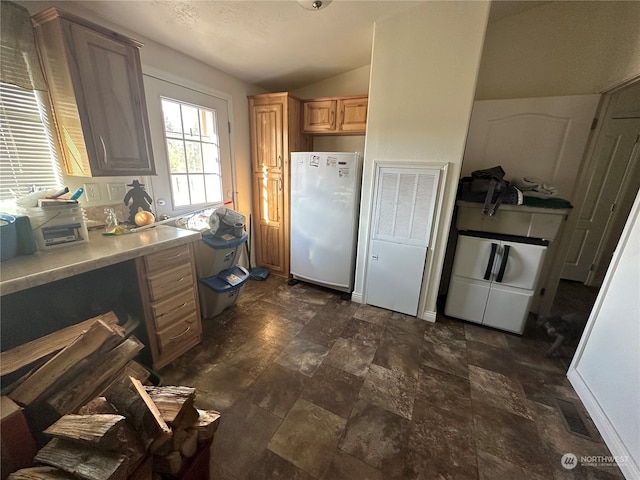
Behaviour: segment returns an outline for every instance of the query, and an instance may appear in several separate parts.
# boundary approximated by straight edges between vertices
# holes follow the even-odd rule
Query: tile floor
[[[272,276],[264,282],[250,281],[244,288],[236,305],[214,319],[204,320],[203,343],[160,372],[166,384],[182,384],[197,387],[197,405],[222,411],[221,424],[212,447],[211,479],[329,479],[459,479],[506,480],[581,479],[606,480],[623,478],[617,466],[578,466],[572,470],[564,469],[559,461],[565,452],[581,455],[611,455],[601,439],[591,440],[568,433],[555,405],[555,398],[574,400],[583,409],[565,376],[568,359],[546,358],[542,355],[550,342],[533,328],[517,336],[442,317],[434,325],[405,315],[341,300],[340,294],[301,283],[291,288],[280,278]]]

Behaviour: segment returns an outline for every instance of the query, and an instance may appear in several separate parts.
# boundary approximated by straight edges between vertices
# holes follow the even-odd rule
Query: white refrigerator
[[[290,239],[290,271],[293,278],[349,293],[353,290],[362,169],[362,159],[360,153],[332,152],[297,152],[291,154]]]
[[[445,309],[445,315],[519,334],[523,332],[545,256],[548,241],[535,238],[465,231],[459,233]]]

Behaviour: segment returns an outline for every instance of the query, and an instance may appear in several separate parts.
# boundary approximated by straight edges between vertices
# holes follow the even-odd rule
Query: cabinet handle
[[[279,187],[279,191],[282,191],[283,189],[283,182],[281,178],[278,179]]]
[[[484,280],[489,280],[490,278],[492,268],[497,250],[497,246],[499,246],[495,243],[491,243],[491,252],[488,263],[487,264],[484,276],[483,275]]]
[[[502,282],[504,275],[509,255],[510,250],[510,246],[509,245],[505,245],[504,247],[504,251],[499,271],[498,275],[496,279],[497,282]]]
[[[175,254],[172,256],[169,257],[165,257],[164,256],[163,261],[171,260],[172,259],[178,258],[184,254],[186,252],[180,252],[176,254]]]
[[[102,136],[101,135],[99,136],[103,149],[103,156],[104,164],[106,165],[108,162],[106,145],[104,141]]]
[[[161,315],[161,317],[171,314],[183,308],[188,305],[186,304],[189,302],[184,302],[183,304]]]
[[[170,338],[169,341],[173,341],[185,335],[191,330],[191,326],[189,326],[185,331],[175,336]]]

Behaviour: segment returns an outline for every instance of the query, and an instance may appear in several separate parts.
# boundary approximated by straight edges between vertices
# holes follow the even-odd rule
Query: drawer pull
[[[179,252],[169,257],[163,257],[163,260],[169,260],[173,259],[178,258],[183,255],[184,255],[185,252],[183,251],[181,252]]]
[[[170,337],[169,341],[173,341],[185,335],[191,330],[191,326],[188,326],[186,330],[183,332],[173,337]]]
[[[166,315],[170,315],[173,313],[186,307],[189,302],[185,302],[181,305],[178,305],[177,307],[170,310],[160,315],[158,318],[161,318],[165,316]]]

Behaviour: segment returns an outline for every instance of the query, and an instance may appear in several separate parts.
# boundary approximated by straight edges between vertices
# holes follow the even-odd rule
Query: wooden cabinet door
[[[75,88],[82,90],[76,95],[78,102],[78,110],[83,120],[82,124],[92,175],[155,175],[155,168],[150,153],[150,143],[139,56],[137,48],[120,42],[81,25],[71,23],[69,27],[70,39],[78,77]]]
[[[285,253],[286,233],[286,227],[284,191],[283,179],[281,175],[265,175],[255,174],[253,178],[254,194],[254,210],[256,217],[254,221],[256,253],[256,261],[259,266],[265,267],[277,273],[288,274],[288,257]]]
[[[336,130],[336,100],[327,100],[325,101],[314,101],[304,102],[303,107],[303,133],[309,133],[328,132]]]
[[[368,103],[368,97],[361,98],[339,99],[338,104],[339,118],[338,131],[345,132],[365,134],[366,126]]]
[[[284,107],[283,103],[274,103],[266,105],[256,105],[251,108],[251,128],[253,173],[259,174],[283,174],[284,141],[283,134],[283,119]]]

